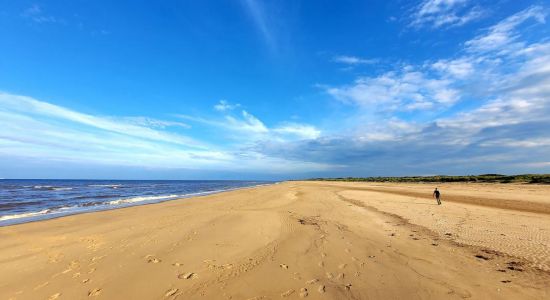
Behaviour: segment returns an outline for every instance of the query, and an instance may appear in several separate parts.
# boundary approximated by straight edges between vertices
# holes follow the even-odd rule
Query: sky
[[[0,0],[0,178],[149,179],[256,179],[275,180],[320,177],[370,176],[550,173],[550,1],[480,0],[355,1],[337,0],[99,1],[14,1]]]

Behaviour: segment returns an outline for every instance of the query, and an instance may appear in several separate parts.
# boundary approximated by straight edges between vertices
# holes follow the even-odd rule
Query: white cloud
[[[341,55],[339,56],[335,56],[333,59],[334,62],[336,62],[349,65],[363,65],[374,64],[378,62],[378,60],[376,59],[367,59],[354,56]]]
[[[478,47],[483,44],[465,43],[460,56],[426,61],[417,65],[398,66],[392,71],[373,76],[361,76],[351,83],[338,86],[319,86],[339,101],[357,106],[362,109],[351,114],[348,127],[332,136],[325,136],[297,143],[270,143],[259,147],[271,155],[279,155],[346,166],[344,174],[348,175],[359,168],[373,174],[387,175],[393,173],[397,175],[446,172],[469,173],[500,170],[506,172],[529,172],[530,168],[548,169],[547,161],[550,150],[550,79],[550,45],[545,36],[536,35],[537,26],[526,28],[530,33],[525,35],[520,25],[528,19],[536,20],[535,25],[543,24],[545,14],[537,7],[533,7],[507,18],[489,29],[487,34],[504,33],[507,38],[501,49],[472,51],[474,44]],[[472,41],[483,41],[483,34]],[[461,100],[465,105],[452,106]]]
[[[283,122],[274,126],[270,127],[266,125],[257,117],[245,110],[241,110],[240,116],[229,111],[224,110],[225,114],[223,119],[211,119],[182,115],[178,115],[183,119],[218,128],[222,130],[231,140],[239,140],[243,142],[248,143],[266,139],[275,139],[281,141],[289,141],[299,139],[313,139],[318,138],[321,134],[321,130],[312,125],[293,122]]]
[[[0,93],[0,105],[7,108],[14,113],[23,114],[33,116],[41,116],[70,122],[103,130],[133,137],[163,142],[183,145],[188,147],[199,148],[207,147],[205,145],[197,141],[187,137],[166,132],[157,131],[148,127],[136,125],[128,122],[122,122],[113,120],[109,118],[95,116],[88,114],[81,113],[62,107],[28,97],[3,93]]]
[[[415,27],[430,26],[436,28],[446,26],[450,27],[455,26],[460,26],[483,17],[486,13],[478,6],[471,3],[474,1],[466,0],[424,0],[416,7],[412,17],[413,19],[409,25]]]
[[[439,60],[431,65],[432,68],[443,73],[445,75],[446,75],[462,79],[470,75],[474,72],[474,67],[472,62],[465,58],[449,60]]]
[[[466,42],[465,44],[468,51],[475,52],[500,51],[510,51],[510,48],[521,47],[523,44],[512,44],[519,38],[519,34],[516,31],[517,27],[528,20],[533,19],[539,23],[545,23],[546,12],[541,6],[532,6],[507,18],[488,29],[488,32],[473,39]]]
[[[329,87],[325,89],[329,94],[344,102],[351,103],[367,108],[392,111],[403,110],[420,110],[431,109],[432,107],[441,105],[447,107],[452,105],[461,98],[459,94],[451,85],[451,81],[447,79],[436,78],[432,78],[420,71],[413,70],[409,67],[403,67],[402,70],[395,72],[388,72],[376,77],[360,77],[352,84],[339,87]]]
[[[295,136],[301,139],[315,139],[321,136],[321,131],[313,126],[304,124],[292,123],[287,123],[273,129],[274,132],[284,135],[288,135]]]
[[[241,106],[239,105],[241,104],[232,104],[230,103],[226,100],[220,100],[214,107],[214,109],[221,112],[233,110]]]
[[[157,119],[148,117],[104,117],[83,113],[28,97],[0,92],[0,157],[3,161],[7,159],[19,159],[28,163],[37,162],[42,165],[69,163],[84,166],[102,167],[106,165],[122,167],[137,167],[153,169],[228,170],[236,172],[263,172],[270,173],[293,172],[305,170],[325,170],[331,168],[331,164],[303,161],[273,157],[246,148],[247,144],[240,144],[235,147],[224,146],[222,141],[215,146],[191,138],[170,130],[189,126],[184,123]],[[218,122],[192,117],[187,119],[215,126],[229,133],[262,138],[276,132],[267,128],[258,118],[243,110],[240,118],[230,117]],[[302,130],[302,135],[315,133],[314,129],[294,124],[297,131]],[[299,135],[299,132],[291,133],[291,125],[279,128],[284,134]]]
[[[231,130],[247,132],[255,134],[261,134],[266,133],[269,131],[265,125],[257,118],[251,114],[244,110],[242,110],[242,119],[238,119],[232,116],[226,116],[227,124],[227,129],[231,129]]]
[[[121,119],[130,124],[152,128],[156,128],[163,129],[170,127],[179,127],[188,129],[192,127],[185,123],[174,121],[161,120],[153,118],[147,117],[125,117]],[[113,122],[119,120],[122,118],[113,118]]]

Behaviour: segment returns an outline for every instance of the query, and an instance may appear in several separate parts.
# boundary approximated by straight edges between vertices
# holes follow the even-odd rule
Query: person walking
[[[440,190],[439,192],[438,188],[435,188],[434,192],[433,193],[433,197],[436,198],[438,205],[441,205],[440,196]]]

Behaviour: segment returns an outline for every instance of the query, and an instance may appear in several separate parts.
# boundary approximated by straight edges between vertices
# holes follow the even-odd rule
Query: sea
[[[53,218],[87,212],[113,209],[131,206],[155,203],[194,196],[211,194],[226,191],[275,183],[266,181],[238,181],[216,180],[36,180],[0,179],[0,226],[10,225]]]

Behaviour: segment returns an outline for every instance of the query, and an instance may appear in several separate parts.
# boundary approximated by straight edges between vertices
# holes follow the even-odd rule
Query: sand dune
[[[437,206],[431,198],[432,185],[317,182],[288,182],[279,184],[157,204],[73,216],[0,228],[0,299],[356,299],[547,299],[550,295],[550,217],[548,209],[550,187],[527,185],[438,185],[443,193],[444,206]]]

